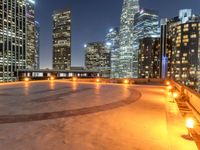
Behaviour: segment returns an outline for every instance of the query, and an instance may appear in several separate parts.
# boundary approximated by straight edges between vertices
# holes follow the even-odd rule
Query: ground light
[[[126,78],[123,82],[125,83],[123,84],[128,84],[129,82],[128,78],[127,80]]]
[[[195,126],[195,122],[193,118],[187,118],[186,121],[186,126],[188,130],[188,134],[191,138],[192,136],[191,131],[194,127]]]
[[[178,98],[179,94],[176,92],[173,93],[173,97],[174,99]]]
[[[28,82],[29,81],[31,80],[27,77],[23,79],[25,80],[24,81]]]
[[[97,77],[96,82],[99,83],[100,81],[99,77],[98,79]]]
[[[56,79],[54,77],[50,77],[51,82],[52,81]]]
[[[169,86],[170,84],[169,80],[168,82],[167,80],[166,85]]]
[[[74,82],[78,80],[76,79],[78,78],[74,77],[72,79]]]
[[[170,84],[168,87],[169,90],[172,90],[172,86]]]

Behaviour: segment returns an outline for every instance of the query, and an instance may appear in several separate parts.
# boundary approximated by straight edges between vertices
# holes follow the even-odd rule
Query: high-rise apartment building
[[[55,11],[53,15],[53,69],[62,70],[70,70],[71,64],[71,11],[67,9],[64,9],[66,10]]]
[[[138,66],[139,78],[160,78],[160,69],[161,57],[160,42],[160,38],[156,38],[148,37],[150,38],[146,38],[140,39],[139,49],[138,60],[139,65]]]
[[[118,67],[119,77],[122,78],[130,78],[137,77],[138,75],[138,62],[137,55],[138,52],[133,50],[133,30],[134,18],[135,14],[139,11],[139,0],[124,0],[123,5],[121,17],[120,31],[119,36],[120,40],[119,59],[119,69]]]
[[[36,44],[36,48],[35,59],[36,64],[35,62],[35,68],[38,69],[40,68],[40,57],[39,59],[40,53],[40,26],[39,22],[35,21],[35,27],[36,33],[35,31],[36,42],[35,40]]]
[[[100,71],[103,77],[109,77],[110,75],[110,53],[109,49],[107,49],[104,43],[100,42],[92,42],[94,43],[89,43],[86,45],[85,46],[85,65],[86,69],[91,70]]]
[[[200,16],[198,16],[192,15],[192,13],[191,9],[183,9],[185,10],[180,10],[179,15],[179,16],[168,20],[166,25],[167,29],[166,36],[167,39],[171,39],[171,48],[167,48],[165,51],[168,58],[168,77],[173,79],[187,86],[197,90],[200,91]]]
[[[119,78],[119,74],[118,70],[119,64],[119,32],[118,28],[114,28],[110,29],[108,34],[106,36],[106,47],[110,52],[110,77],[113,78]]]
[[[15,72],[19,69],[25,69],[33,65],[30,63],[32,60],[32,56],[33,48],[35,48],[34,43],[34,34],[35,36],[34,29],[34,9],[35,1],[33,0],[20,0],[22,1],[14,0],[8,0],[10,1],[1,0],[0,3],[0,82],[6,82],[15,81],[16,77]]]

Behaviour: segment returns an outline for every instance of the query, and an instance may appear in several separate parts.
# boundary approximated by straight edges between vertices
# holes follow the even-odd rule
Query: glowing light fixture
[[[126,78],[124,81],[124,84],[128,84],[129,82],[128,78],[127,80]]]
[[[172,86],[168,86],[168,89],[171,90],[172,90],[173,87]]]
[[[193,118],[187,118],[186,121],[186,127],[189,129],[193,129],[195,124],[195,122]]]
[[[72,79],[74,82],[78,80],[76,79],[78,78],[74,77]]]
[[[97,80],[96,78],[96,82],[99,83],[100,81],[99,77]]]
[[[51,78],[50,76],[50,79],[51,81],[56,79],[52,76]]]
[[[176,92],[173,93],[173,98],[176,98],[180,95]]]
[[[31,80],[27,77],[23,79],[25,80],[24,81],[28,82],[29,81]]]
[[[168,82],[167,80],[166,85],[168,85],[169,87],[170,83],[169,80]]]

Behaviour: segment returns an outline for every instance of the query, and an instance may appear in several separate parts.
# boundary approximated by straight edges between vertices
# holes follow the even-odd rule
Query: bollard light
[[[172,90],[173,87],[170,85],[168,87],[169,90]]]
[[[169,86],[170,84],[169,80],[168,82],[167,80],[166,85]]]
[[[25,80],[24,81],[28,82],[29,81],[31,80],[27,77],[23,79]]]
[[[98,79],[97,77],[96,82],[99,83],[100,81],[99,77]]]
[[[178,98],[178,95],[180,95],[176,92],[173,93],[173,97],[174,99]]]
[[[53,77],[50,77],[51,82],[52,81],[56,79],[52,76]]]
[[[128,78],[127,80],[126,78],[124,81],[124,84],[128,84],[129,82]]]
[[[78,80],[76,79],[78,78],[74,77],[72,79],[74,82]]]
[[[186,127],[189,129],[193,129],[195,124],[195,122],[193,118],[187,118],[186,121]]]

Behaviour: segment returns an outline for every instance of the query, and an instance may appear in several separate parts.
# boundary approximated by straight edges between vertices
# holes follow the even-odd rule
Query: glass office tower
[[[108,48],[107,50],[105,43],[101,42],[94,42],[90,43],[89,42],[86,46],[85,44],[85,65],[86,69],[96,71],[100,71],[102,76],[105,77],[110,77],[110,52]]]
[[[159,19],[158,12],[153,10],[146,9],[142,9],[142,10],[135,14],[134,20],[133,31],[133,49],[135,53],[135,69],[138,69],[136,70],[141,71],[139,67],[139,65],[137,61],[140,59],[137,54],[139,53],[140,54],[144,52],[139,52],[144,50],[142,49],[141,51],[140,46],[140,40],[141,40],[145,38],[156,38],[160,37],[159,24]],[[137,72],[139,73],[138,76],[141,77],[144,75],[141,76],[141,72]],[[149,43],[144,40],[145,44],[146,44]],[[148,76],[151,77],[153,77],[153,75]],[[153,41],[152,39],[152,43],[153,45]],[[150,66],[149,67],[150,69]]]
[[[55,11],[53,15],[53,69],[60,70],[70,70],[71,64],[71,11],[67,9],[65,9],[63,10]]]
[[[30,62],[32,54],[31,52],[33,51],[32,47],[34,47],[34,29],[31,33],[30,30],[34,28],[34,8],[35,2],[32,0],[0,0],[0,82],[8,82],[17,80],[15,72],[19,69],[26,69],[28,65],[31,65]],[[33,21],[33,24],[30,22]]]
[[[109,33],[107,33],[106,38],[106,47],[110,52],[110,67],[111,73],[110,77],[113,78],[119,78],[118,70],[119,64],[119,32],[118,28],[111,28],[109,31]]]
[[[134,22],[134,16],[139,10],[139,1],[137,0],[124,0],[123,5],[121,17],[120,31],[119,35],[120,41],[119,40],[120,45],[119,56],[119,69],[118,67],[119,77],[122,78],[136,78],[138,77],[137,68],[138,68],[137,52],[133,50],[133,27],[132,29]]]
[[[27,68],[30,69],[37,69],[37,63],[36,59],[37,55],[36,40],[36,33],[35,16],[35,2],[31,0],[27,0],[29,1],[26,1],[27,5],[26,8],[27,6],[26,12],[27,22],[26,20],[27,28],[27,51],[26,55],[27,61],[26,59],[27,64]]]

